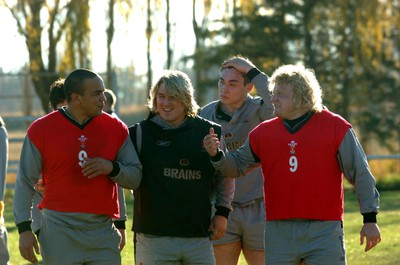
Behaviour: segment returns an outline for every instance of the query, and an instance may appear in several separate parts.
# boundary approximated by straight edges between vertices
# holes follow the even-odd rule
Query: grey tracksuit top
[[[201,111],[200,116],[215,122],[222,126],[222,136],[229,151],[237,150],[245,141],[250,131],[260,123],[272,117],[273,108],[270,95],[268,89],[268,76],[261,72],[250,81],[254,84],[259,96],[254,97],[249,95],[243,104],[233,115],[229,121],[225,118],[227,114],[222,112],[220,106],[221,102],[218,100],[210,103],[203,107]],[[259,166],[256,169],[248,173],[246,177],[236,179],[236,184],[233,202],[233,205],[246,205],[257,199],[263,198],[263,177]]]

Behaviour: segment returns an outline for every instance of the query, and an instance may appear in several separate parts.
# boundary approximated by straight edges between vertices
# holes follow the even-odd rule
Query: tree
[[[46,114],[49,110],[48,105],[48,96],[50,84],[64,72],[78,65],[84,67],[90,67],[90,62],[86,59],[89,55],[90,40],[88,36],[90,32],[88,20],[89,14],[89,7],[88,0],[78,0],[62,1],[66,3],[62,7],[60,0],[54,0],[52,7],[45,1],[33,1],[16,0],[12,6],[5,0],[1,1],[9,10],[16,21],[19,33],[25,37],[27,47],[29,55],[29,73],[35,90],[40,99],[43,110]],[[63,48],[60,47],[62,37],[66,39],[66,44],[64,48],[63,57],[59,61],[58,52]],[[47,37],[47,43],[42,43],[42,36]],[[41,54],[48,54],[45,61]]]
[[[395,1],[375,1],[339,0],[331,2],[324,2],[307,0],[303,9],[303,18],[305,42],[303,51],[299,48],[300,53],[304,55],[306,66],[314,68],[324,92],[324,101],[327,106],[353,123],[357,129],[360,129],[360,141],[366,143],[372,140],[376,140],[393,151],[393,140],[399,137],[400,114],[399,95],[399,87],[400,83],[399,72],[400,59],[396,54],[400,53],[398,44],[399,18],[399,3]]]
[[[182,59],[185,61],[193,60],[195,80],[197,89],[197,95],[199,99],[198,102],[202,103],[205,89],[208,87],[206,76],[207,74],[205,69],[209,69],[207,66],[207,62],[206,58],[207,48],[205,43],[208,35],[208,15],[211,11],[212,1],[208,0],[203,0],[203,6],[204,14],[201,19],[201,23],[198,23],[197,6],[197,0],[192,0],[192,24],[195,37],[195,45],[194,54]]]
[[[166,45],[167,61],[166,68],[169,70],[172,64],[172,57],[171,40],[171,31],[170,12],[170,0],[166,0]]]
[[[196,39],[196,49],[194,57],[198,80],[197,84],[202,93],[206,87],[215,87],[218,76],[218,71],[222,61],[228,57],[233,55],[240,54],[250,59],[264,71],[268,73],[272,72],[277,66],[283,62],[288,63],[295,61],[291,56],[290,49],[290,43],[297,41],[301,38],[299,31],[299,25],[292,23],[287,23],[284,18],[289,15],[296,16],[296,9],[299,5],[295,2],[288,1],[268,2],[268,5],[263,4],[263,1],[226,1],[225,4],[215,7],[210,2],[207,10],[214,8],[219,8],[220,17],[213,20],[207,17],[207,12],[200,26],[194,18],[193,22]]]
[[[393,145],[393,140],[400,140],[400,104],[399,100],[400,96],[400,59],[398,55],[400,52],[399,40],[400,10],[400,3],[397,1],[363,1],[363,7],[356,10],[357,34],[359,38],[358,49],[355,49],[355,60],[359,69],[363,69],[356,78],[359,88],[357,92],[356,101],[357,111],[354,116],[362,133],[362,140],[367,141],[371,139],[377,140],[392,152],[398,151],[399,146]]]
[[[109,21],[108,26],[106,30],[107,36],[107,84],[107,88],[113,90],[113,70],[112,61],[111,46],[113,39],[115,30],[114,25],[114,12],[115,0],[109,0],[108,9],[108,17]]]
[[[306,0],[302,1],[286,0],[262,2],[257,0],[249,1],[226,1],[225,9],[220,7],[220,18],[212,21],[208,20],[206,26],[200,27],[194,19],[194,29],[196,33],[196,40],[202,40],[203,45],[196,44],[195,66],[201,79],[198,83],[207,87],[215,83],[215,76],[211,76],[210,72],[215,72],[221,61],[229,55],[240,54],[248,57],[267,73],[271,73],[278,65],[292,63],[301,63],[309,68],[313,68],[324,92],[324,102],[328,108],[348,119],[356,128],[361,130],[360,139],[364,144],[375,139],[393,151],[396,146],[392,142],[400,137],[400,103],[399,99],[400,73],[399,43],[400,7],[399,1],[359,0],[344,0],[326,1]],[[218,23],[224,27],[215,27]]]
[[[147,47],[146,53],[147,55],[147,66],[148,70],[147,77],[147,91],[149,92],[151,88],[152,82],[152,71],[151,64],[152,66],[151,49],[151,39],[153,34],[153,30],[151,17],[151,0],[147,0],[147,25],[146,29]]]

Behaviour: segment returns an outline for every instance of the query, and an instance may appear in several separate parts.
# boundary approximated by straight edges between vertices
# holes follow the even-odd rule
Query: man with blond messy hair
[[[230,203],[233,197],[234,185],[234,179],[218,177],[206,151],[202,145],[202,139],[212,126],[220,138],[221,130],[220,126],[197,115],[199,107],[194,98],[194,89],[188,76],[181,71],[169,70],[162,75],[150,92],[150,99],[148,105],[150,109],[150,114],[148,118],[136,125],[129,128],[131,138],[138,152],[143,168],[143,177],[139,188],[134,191],[134,206],[133,229],[136,240],[135,245],[136,249],[135,258],[137,264],[216,264],[211,241],[221,238],[225,234],[227,223],[227,218],[231,209]],[[216,214],[212,219],[211,212],[214,206],[216,210]],[[214,204],[213,193],[217,193]]]
[[[360,234],[360,244],[366,243],[365,251],[369,251],[382,240],[376,218],[379,208],[379,194],[375,186],[375,180],[369,168],[366,156],[349,122],[340,116],[324,108],[322,104],[322,91],[313,71],[302,66],[285,65],[278,68],[269,79],[269,88],[271,92],[275,118],[264,122],[251,131],[244,145],[236,151],[226,154],[218,148],[219,142],[211,128],[204,140],[205,147],[212,158],[215,168],[222,171],[225,176],[239,177],[255,166],[261,164],[264,180],[265,207],[267,215],[265,237],[265,265],[296,265],[303,261],[305,264],[346,265],[346,259],[343,228],[344,203],[343,175],[355,188],[364,222]]]

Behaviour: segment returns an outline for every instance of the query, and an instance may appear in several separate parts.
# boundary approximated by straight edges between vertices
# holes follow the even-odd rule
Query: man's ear
[[[77,93],[72,93],[71,96],[71,102],[76,103],[80,102],[80,97],[78,96],[81,96]]]
[[[246,86],[246,90],[248,94],[253,88],[254,87],[253,83],[249,82],[251,83],[248,83]]]

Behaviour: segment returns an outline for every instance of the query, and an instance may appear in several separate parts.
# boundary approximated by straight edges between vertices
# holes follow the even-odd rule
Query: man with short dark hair
[[[29,127],[23,146],[15,185],[14,212],[15,221],[20,235],[19,245],[21,256],[31,263],[38,262],[35,253],[39,253],[38,243],[30,228],[31,218],[32,194],[35,185],[41,174],[46,190],[39,206],[42,210],[43,222],[39,237],[44,264],[122,264],[119,247],[121,237],[117,229],[113,224],[113,218],[120,217],[118,201],[118,185],[130,189],[137,189],[141,180],[141,165],[129,136],[127,126],[120,120],[103,113],[105,101],[103,79],[96,73],[86,69],[78,69],[71,72],[65,79],[64,88],[68,105],[37,120]],[[108,142],[103,139],[113,139]]]
[[[64,83],[65,79],[59,78],[61,79],[58,79],[50,85],[49,100],[49,104],[52,110],[52,111],[56,110],[60,107],[67,105],[67,101],[65,97],[64,88]]]
[[[251,130],[263,121],[271,118],[273,109],[268,88],[268,76],[257,68],[249,59],[241,56],[233,56],[224,61],[221,65],[218,84],[219,99],[210,103],[203,107],[200,116],[222,125],[222,136],[229,151],[234,151],[242,145]],[[263,237],[265,225],[265,218],[263,186],[263,179],[260,166],[249,173],[246,177],[236,179],[234,196],[232,204],[233,210],[228,219],[228,227],[224,237],[213,242],[217,265],[233,265],[238,263],[241,251],[248,265],[259,265],[264,264],[264,241]],[[249,95],[254,85],[259,96]]]
[[[103,111],[111,115],[116,115],[115,111],[115,107],[117,99],[116,96],[112,90],[110,89],[105,88],[105,92],[104,92],[106,99],[105,106]]]

